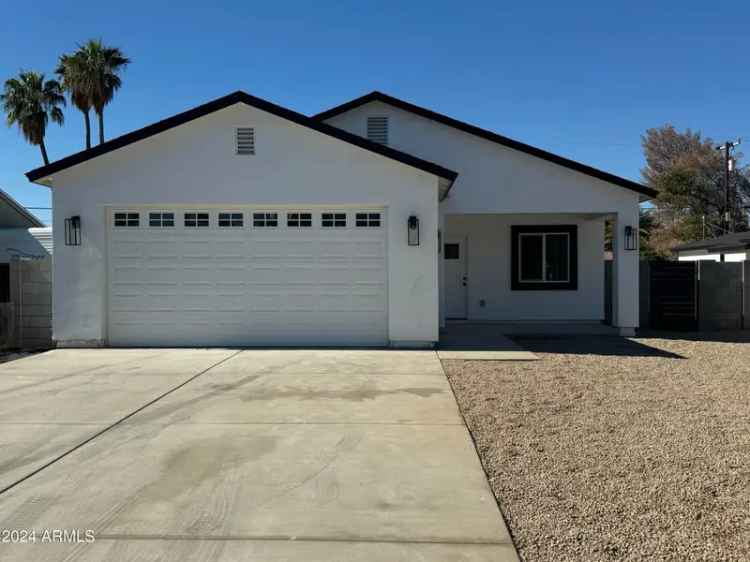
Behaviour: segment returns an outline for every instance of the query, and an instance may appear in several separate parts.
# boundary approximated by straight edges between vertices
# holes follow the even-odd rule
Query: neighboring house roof
[[[430,110],[396,98],[378,91],[374,91],[368,94],[322,112],[312,117],[317,120],[323,121],[353,109],[371,102],[381,102],[397,108],[443,124],[501,145],[542,159],[636,192],[651,198],[657,195],[656,191],[638,183],[526,144]]]
[[[741,232],[726,235],[716,238],[697,241],[680,245],[673,248],[675,252],[694,250],[708,250],[708,253],[715,252],[725,252],[731,250],[742,250],[750,248],[750,232]]]
[[[453,182],[458,177],[458,173],[433,163],[385,146],[375,143],[363,138],[241,91],[238,91],[121,136],[89,149],[74,154],[45,166],[37,168],[26,173],[27,178],[32,182],[41,180],[55,173],[181,125],[238,103],[243,103],[369,151],[424,171]]]
[[[0,228],[20,228],[43,227],[44,225],[38,218],[28,211],[19,203],[4,191],[0,189]]]

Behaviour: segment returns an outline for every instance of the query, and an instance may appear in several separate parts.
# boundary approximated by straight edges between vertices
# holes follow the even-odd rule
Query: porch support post
[[[639,325],[639,250],[625,250],[625,229],[628,225],[637,231],[639,227],[639,211],[637,205],[627,211],[621,211],[616,214],[613,229],[613,250],[614,254],[613,273],[613,325],[619,329],[620,335],[627,336],[633,336]]]

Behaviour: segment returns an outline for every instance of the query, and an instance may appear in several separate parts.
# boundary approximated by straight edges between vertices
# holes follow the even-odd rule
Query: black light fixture
[[[637,232],[635,228],[629,225],[624,227],[624,234],[625,238],[624,243],[625,250],[631,251],[636,250],[637,246]]]
[[[411,215],[408,219],[407,229],[408,233],[408,246],[419,246],[419,220],[417,216]]]
[[[64,220],[65,228],[65,245],[70,246],[81,246],[81,221],[80,216],[73,216]]]

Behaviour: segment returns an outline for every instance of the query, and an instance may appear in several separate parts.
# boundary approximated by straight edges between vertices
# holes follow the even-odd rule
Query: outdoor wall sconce
[[[625,240],[624,239],[625,245],[624,243],[625,250],[631,251],[636,250],[637,244],[637,231],[631,226],[625,226],[624,230]]]
[[[81,220],[79,215],[64,219],[65,231],[65,245],[70,246],[81,246]]]
[[[408,219],[408,246],[419,246],[419,220],[417,216],[411,215]]]

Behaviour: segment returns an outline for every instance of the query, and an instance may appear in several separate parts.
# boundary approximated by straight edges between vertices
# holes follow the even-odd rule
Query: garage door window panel
[[[307,228],[312,227],[312,213],[306,212],[291,212],[287,214],[287,227],[292,228]]]
[[[239,212],[220,212],[218,216],[218,226],[221,228],[240,228],[244,226],[244,217],[243,213]]]
[[[187,228],[205,228],[209,227],[210,223],[209,217],[209,213],[205,212],[185,212],[184,215],[184,226]]]
[[[258,228],[274,228],[278,226],[278,213],[274,212],[257,212],[253,214],[253,227]]]
[[[347,223],[346,217],[346,213],[327,212],[321,214],[321,226],[324,228],[345,228]]]
[[[174,227],[175,224],[174,219],[174,213],[170,212],[149,212],[149,226],[156,228],[163,228]]]
[[[378,212],[357,212],[355,218],[355,223],[356,227],[361,228],[376,228],[381,226],[381,214]]]
[[[118,211],[114,213],[114,218],[113,222],[115,227],[136,228],[140,226],[140,216],[138,212],[124,212]]]

